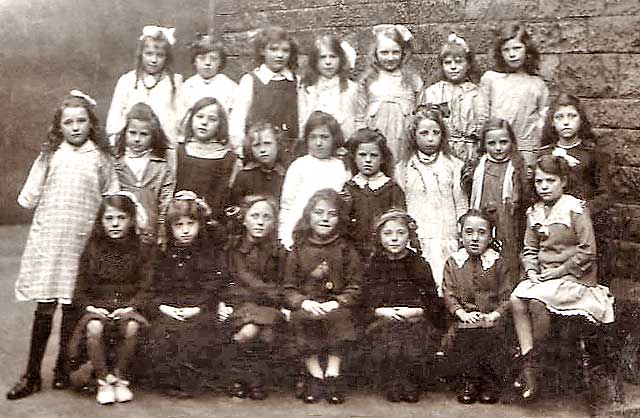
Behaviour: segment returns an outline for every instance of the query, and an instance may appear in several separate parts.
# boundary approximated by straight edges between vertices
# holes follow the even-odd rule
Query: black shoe
[[[24,375],[12,388],[8,393],[7,391],[6,398],[9,400],[15,400],[27,397],[41,390],[42,382],[40,377],[31,377]]]
[[[465,381],[462,389],[458,395],[457,398],[460,403],[467,404],[472,404],[476,402],[477,398],[477,391],[475,385],[469,381]]]
[[[306,389],[305,394],[303,397],[303,401],[306,403],[316,403],[320,401],[322,397],[323,393],[323,381],[320,379],[312,377],[308,377],[306,384]]]
[[[247,397],[248,393],[246,386],[241,382],[234,382],[232,386],[229,389],[229,395],[233,397],[240,398],[242,399]]]
[[[334,404],[341,404],[345,401],[342,388],[342,377],[330,377],[325,379],[326,391],[326,399],[329,403]]]
[[[482,387],[478,398],[479,402],[485,404],[493,404],[497,402],[499,398],[495,386],[486,384]]]
[[[54,379],[52,383],[52,388],[56,390],[62,390],[68,388],[70,385],[70,381],[68,375],[54,375]]]

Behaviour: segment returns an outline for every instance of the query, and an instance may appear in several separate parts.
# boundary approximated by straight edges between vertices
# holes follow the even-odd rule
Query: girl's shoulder
[[[501,79],[506,77],[508,75],[505,73],[499,72],[491,70],[487,70],[481,77],[480,82],[481,84],[485,84],[493,82],[496,80]]]

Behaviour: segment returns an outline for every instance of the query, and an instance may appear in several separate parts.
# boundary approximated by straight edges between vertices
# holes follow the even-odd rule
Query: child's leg
[[[341,357],[337,355],[333,354],[328,354],[327,361],[327,367],[324,376],[328,378],[331,377],[336,377],[340,376]]]
[[[320,364],[319,357],[317,354],[315,354],[305,358],[305,363],[308,373],[313,377],[319,379],[324,379],[325,376],[323,372],[322,368]]]
[[[258,326],[252,323],[244,325],[237,333],[232,336],[234,340],[239,343],[246,343],[256,338],[260,329]]]
[[[545,305],[541,302],[536,300],[529,301],[529,307],[532,323],[533,339],[535,343],[542,341],[546,338],[549,332],[551,320],[551,317]]]
[[[96,378],[104,380],[108,373],[106,362],[105,349],[103,341],[104,325],[98,320],[92,320],[87,323],[86,329],[87,351],[88,356],[94,367]]]
[[[119,349],[118,347],[115,371],[116,377],[123,378],[128,370],[130,362],[135,352],[137,344],[137,339],[140,326],[137,321],[129,320],[123,328],[123,338]]]
[[[520,348],[522,354],[525,354],[533,348],[533,329],[531,317],[529,316],[528,301],[520,299],[516,297],[511,297],[511,305],[514,324]]]
[[[77,321],[77,311],[75,306],[68,304],[62,304],[62,315],[60,331],[59,349],[56,364],[54,371],[54,378],[53,387],[56,389],[62,389],[68,386],[67,346],[72,335]]]

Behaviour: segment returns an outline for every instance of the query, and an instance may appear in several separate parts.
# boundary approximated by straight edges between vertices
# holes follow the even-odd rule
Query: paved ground
[[[480,405],[464,406],[457,403],[453,393],[428,393],[417,405],[391,404],[375,393],[352,393],[344,405],[334,406],[325,403],[306,405],[297,400],[290,394],[273,394],[266,400],[261,402],[233,399],[220,395],[211,395],[196,399],[177,400],[149,392],[135,391],[136,398],[132,403],[110,406],[98,406],[91,397],[68,391],[54,391],[49,388],[58,336],[53,334],[43,367],[44,391],[20,401],[5,401],[4,394],[22,373],[26,362],[28,342],[34,305],[14,302],[13,287],[27,231],[25,226],[0,227],[0,366],[0,418],[47,418],[51,417],[80,418],[256,418],[412,418],[520,418],[551,417],[574,418],[587,416],[588,412],[583,403],[575,399],[559,399],[543,401],[531,406]],[[623,409],[603,415],[640,416],[640,387],[626,386],[627,400]]]

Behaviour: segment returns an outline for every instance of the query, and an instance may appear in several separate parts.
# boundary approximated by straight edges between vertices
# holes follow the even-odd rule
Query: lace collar
[[[480,255],[480,258],[483,271],[486,271],[490,269],[500,257],[499,253],[491,248],[488,248],[484,253]],[[459,269],[464,267],[464,263],[471,257],[464,247],[451,255]]]
[[[366,177],[360,173],[356,174],[352,179],[355,184],[362,189],[364,189],[368,186],[371,190],[375,191],[380,189],[391,180],[390,178],[380,171],[376,174],[370,177]]]
[[[581,214],[584,212],[583,201],[571,195],[563,194],[551,208],[548,215],[545,214],[544,203],[540,201],[535,204],[527,210],[527,214],[531,226],[537,226],[540,233],[548,235],[550,225],[555,224],[561,224],[570,228],[572,226],[571,221],[571,212]]]

